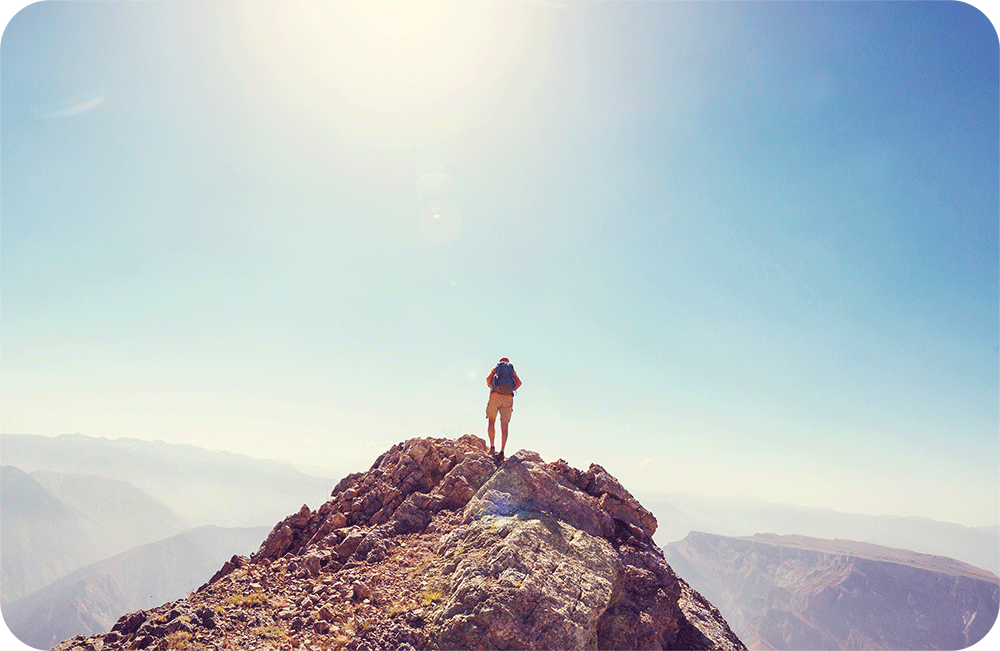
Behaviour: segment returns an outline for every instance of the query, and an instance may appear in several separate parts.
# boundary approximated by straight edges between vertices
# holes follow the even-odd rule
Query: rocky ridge
[[[613,648],[688,649],[746,649],[715,608],[675,574],[652,539],[657,520],[613,477],[597,464],[582,472],[561,460],[546,464],[537,453],[521,450],[497,466],[481,438],[467,435],[457,439],[412,439],[396,445],[378,458],[368,472],[348,475],[334,488],[331,499],[314,512],[307,507],[277,523],[254,555],[232,557],[208,582],[185,599],[123,616],[108,633],[70,639],[54,647],[55,651],[138,649],[446,649]]]

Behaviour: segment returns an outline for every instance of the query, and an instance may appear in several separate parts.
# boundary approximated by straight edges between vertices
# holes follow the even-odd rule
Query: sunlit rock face
[[[366,472],[349,475],[335,487],[330,500],[314,511],[305,507],[278,523],[251,557],[234,557],[187,599],[122,617],[110,633],[64,641],[56,649],[146,649],[178,643],[237,648],[552,649],[745,649],[716,609],[675,574],[651,539],[657,520],[612,476],[597,464],[582,472],[561,460],[548,464],[536,453],[522,450],[498,464],[488,453],[483,439],[467,435],[457,439],[411,439],[390,448]]]

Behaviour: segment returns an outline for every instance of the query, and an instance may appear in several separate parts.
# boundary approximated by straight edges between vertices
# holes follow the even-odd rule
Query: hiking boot
[[[501,451],[496,457],[496,459],[498,463],[503,462],[505,455],[503,451]]]
[[[495,456],[496,454],[495,448],[492,446],[491,445],[489,452],[489,453],[491,456]]]

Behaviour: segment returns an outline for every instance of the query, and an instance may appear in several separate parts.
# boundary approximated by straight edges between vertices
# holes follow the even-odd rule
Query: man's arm
[[[490,371],[490,372],[486,379],[486,382],[488,386],[492,389],[492,383],[495,371],[495,368]]]
[[[515,371],[514,373],[513,371],[513,377],[515,381],[514,391],[515,389],[515,391],[520,387],[522,383]]]

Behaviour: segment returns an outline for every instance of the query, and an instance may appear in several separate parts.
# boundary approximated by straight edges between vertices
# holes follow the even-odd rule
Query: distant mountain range
[[[657,518],[660,524],[655,538],[662,548],[669,543],[684,539],[690,532],[697,531],[737,537],[765,533],[788,535],[796,534],[818,538],[852,540],[953,558],[1000,575],[1000,530],[995,526],[976,528],[917,517],[875,516],[837,512],[832,509],[779,504],[748,497],[722,498],[691,494],[638,492],[637,496]]]
[[[211,451],[194,446],[125,438],[116,439],[96,438],[78,434],[54,436],[0,434],[0,456],[4,463],[30,473],[40,470],[62,473],[94,475],[127,483],[143,491],[183,518],[191,526],[210,524],[232,527],[260,526],[272,523],[306,503],[317,503],[327,499],[337,479],[310,477],[287,464],[221,451]]]
[[[953,559],[851,541],[765,534],[738,538],[695,532],[665,547],[665,557],[672,568],[718,608],[732,628],[749,648],[782,650],[841,649],[962,649],[982,640],[996,621],[1000,607],[1000,577]]]
[[[164,539],[190,527],[186,521],[173,511],[127,482],[91,475],[62,473],[41,470],[31,473],[31,477],[56,498],[79,514],[83,528],[102,551],[104,556],[113,556],[137,546]]]
[[[56,437],[0,434],[0,456],[5,464],[0,473],[0,560],[2,564],[0,599],[5,622],[24,642],[43,649],[66,637],[103,631],[123,613],[183,596],[206,581],[229,557],[254,551],[275,521],[305,505],[326,501],[335,481],[308,476],[286,464],[189,446],[127,439],[108,440],[75,434]]]
[[[87,635],[107,631],[122,614],[154,606],[184,597],[204,583],[234,554],[247,555],[257,550],[269,531],[268,527],[234,529],[206,526],[182,533],[154,543],[144,545],[79,569],[2,608],[4,619],[11,631],[25,644],[44,650],[76,634]]]
[[[46,585],[72,571],[101,559],[104,555],[98,545],[91,539],[79,514],[45,490],[33,477],[12,466],[3,466],[0,471],[0,564],[2,571],[0,578],[0,605],[4,605]]]

